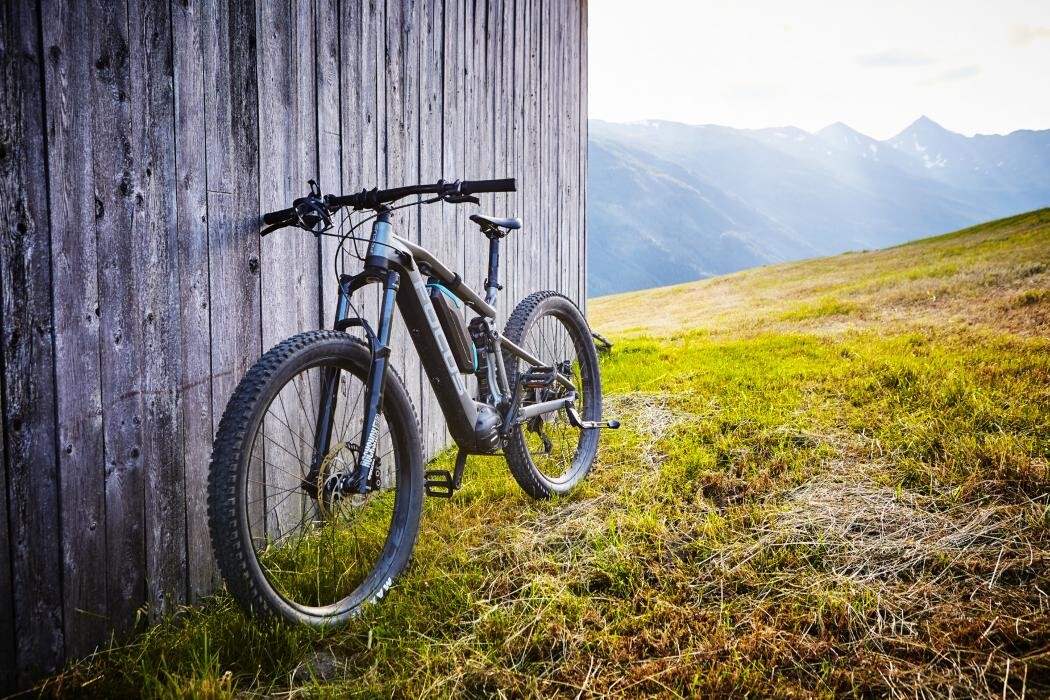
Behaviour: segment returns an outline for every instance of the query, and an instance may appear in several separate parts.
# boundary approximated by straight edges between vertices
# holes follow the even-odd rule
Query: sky
[[[620,122],[651,119],[752,128],[790,125],[813,131],[839,121],[880,140],[894,135],[923,114],[947,128],[966,135],[1050,128],[1050,0],[947,1],[943,0],[791,0],[589,0],[589,117]]]

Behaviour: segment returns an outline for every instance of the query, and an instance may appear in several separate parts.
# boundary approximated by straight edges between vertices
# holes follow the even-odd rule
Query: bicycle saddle
[[[520,218],[497,218],[481,214],[472,214],[469,219],[481,226],[483,230],[487,227],[497,227],[506,229],[507,231],[520,229],[522,225]]]

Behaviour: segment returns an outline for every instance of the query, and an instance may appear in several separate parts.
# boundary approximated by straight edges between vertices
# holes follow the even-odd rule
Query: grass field
[[[463,490],[451,501],[429,500],[415,561],[389,597],[346,628],[329,634],[256,626],[221,593],[199,608],[183,610],[125,646],[116,645],[49,681],[45,692],[94,695],[342,697],[490,696],[767,696],[1050,697],[1050,209],[895,248],[759,269],[696,283],[591,300],[591,324],[616,344],[602,362],[608,413],[625,426],[604,436],[599,461],[585,486],[564,500],[538,504],[525,498],[499,459],[471,458]]]

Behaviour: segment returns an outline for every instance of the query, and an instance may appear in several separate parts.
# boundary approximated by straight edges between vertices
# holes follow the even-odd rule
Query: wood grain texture
[[[419,130],[418,141],[418,182],[435,182],[445,176],[442,167],[443,91],[442,71],[444,63],[443,46],[443,0],[419,0],[416,6],[418,39],[415,43],[419,76],[418,97]],[[432,455],[445,445],[444,423],[437,401],[421,368],[416,368],[420,378],[420,400],[418,406],[425,452]],[[442,259],[446,258],[448,247],[445,240],[442,206],[421,206],[416,209],[420,244]]]
[[[131,63],[132,149],[136,187],[132,225],[134,280],[138,295],[136,313],[141,336],[142,362],[139,384],[142,397],[142,465],[144,481],[143,516],[144,527],[146,600],[152,620],[186,600],[186,535],[184,457],[181,435],[181,326],[177,223],[174,83],[171,11],[166,1],[155,0],[129,5],[128,17]]]
[[[174,54],[174,68],[176,152],[176,215],[175,234],[178,246],[181,373],[178,389],[181,406],[181,438],[184,469],[186,582],[188,599],[195,600],[212,589],[215,572],[207,526],[206,480],[214,428],[211,371],[210,296],[206,124],[208,118],[204,84],[204,17],[199,6],[188,3],[172,3],[172,44],[177,48]]]
[[[14,690],[20,682],[60,664],[64,655],[62,577],[57,480],[51,258],[46,161],[47,153],[42,76],[44,56],[36,7],[20,3],[7,3],[0,12],[0,213],[6,224],[0,231],[0,376],[3,413],[0,432],[0,552],[0,695]]]
[[[41,15],[51,19],[43,25],[44,75],[46,101],[49,201],[52,246],[52,271],[58,465],[60,502],[48,499],[61,515],[60,528],[46,526],[46,504],[33,498],[46,495],[43,489],[12,500],[30,511],[24,517],[41,530],[37,542],[61,532],[63,610],[59,614],[51,605],[50,596],[39,596],[39,591],[55,587],[55,570],[44,571],[23,590],[32,604],[18,633],[20,644],[32,645],[44,637],[38,629],[40,620],[59,619],[65,632],[48,636],[49,645],[60,639],[70,656],[87,652],[108,633],[107,615],[106,464],[103,441],[100,353],[100,305],[95,221],[98,209],[93,170],[93,76],[99,56],[93,55],[88,34],[79,29],[93,21],[84,3],[42,3]],[[38,664],[20,664],[23,676],[55,667],[63,652],[52,648],[39,650]],[[26,558],[36,559],[39,553],[27,549]]]
[[[88,34],[90,42],[93,161],[93,182],[96,203],[95,230],[97,257],[100,362],[105,466],[105,502],[107,618],[120,635],[131,629],[145,600],[145,540],[142,503],[145,493],[143,446],[144,395],[142,391],[144,344],[138,304],[139,287],[135,256],[138,242],[133,222],[144,199],[138,187],[132,116],[133,103],[127,3],[102,0],[88,4],[91,24],[97,28]],[[80,608],[92,614],[93,608]]]
[[[9,694],[16,688],[16,653],[14,625],[13,593],[10,556],[0,557],[0,693]],[[0,544],[3,552],[10,552],[10,547],[6,495],[7,491],[7,462],[4,421],[0,420],[0,491],[6,496],[0,499]],[[3,303],[3,276],[0,270],[0,308]],[[0,371],[4,366],[2,353],[0,353]],[[1,394],[0,406],[3,405]]]
[[[0,369],[0,692],[20,687],[135,625],[145,604],[150,617],[211,592],[217,583],[207,527],[206,481],[213,434],[234,386],[265,349],[295,332],[330,324],[336,301],[335,270],[355,272],[360,264],[333,242],[290,229],[259,240],[259,213],[287,206],[314,177],[328,193],[450,179],[518,178],[518,193],[482,194],[481,212],[524,218],[525,227],[502,241],[500,326],[520,299],[537,289],[560,289],[581,303],[585,287],[586,3],[569,0],[313,0],[301,3],[264,3],[253,0],[27,0],[0,9],[0,211],[11,225],[0,233]],[[474,206],[433,205],[394,213],[396,232],[426,246],[480,291],[486,276],[487,241],[467,219]],[[393,337],[395,361],[416,406],[428,456],[450,444],[443,418],[400,319]],[[371,288],[354,299],[366,316],[375,316],[379,290]]]
[[[340,94],[343,70],[340,51],[341,38],[351,33],[343,22],[348,21],[341,10],[339,0],[318,0],[315,17],[316,93],[316,118],[318,139],[316,171],[323,191],[343,192],[342,133]],[[318,328],[331,324],[337,301],[337,281],[332,263],[337,244],[334,238],[322,237],[318,240],[318,280],[320,288],[318,303]]]
[[[580,271],[579,284],[575,297],[582,311],[586,314],[587,308],[586,284],[587,278],[587,231],[588,133],[588,90],[587,85],[588,35],[587,31],[588,21],[588,0],[580,0],[579,11],[579,52],[577,94],[578,98],[578,112],[575,119],[579,130],[577,157],[579,172],[580,191],[578,204],[579,230],[578,248],[576,254]]]
[[[238,0],[228,3],[217,0],[205,0],[205,15],[212,20],[205,23],[205,101],[209,109],[206,127],[211,314],[210,318],[213,414],[219,417],[236,384],[261,352],[259,205],[259,134],[255,3],[250,0]]]

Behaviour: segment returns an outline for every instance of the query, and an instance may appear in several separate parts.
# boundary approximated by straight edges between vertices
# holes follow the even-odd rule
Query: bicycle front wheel
[[[409,560],[418,533],[422,503],[422,455],[416,418],[407,392],[394,371],[389,369],[377,428],[376,464],[369,478],[370,491],[365,496],[342,487],[353,472],[361,450],[365,387],[371,354],[360,340],[336,331],[313,331],[290,338],[269,351],[250,369],[230,399],[219,426],[209,473],[209,524],[217,563],[231,593],[246,610],[315,626],[335,625],[347,620],[367,604],[383,596]],[[325,455],[316,455],[314,435],[320,424],[323,386],[336,388],[330,447]]]

